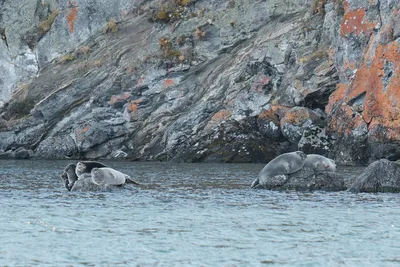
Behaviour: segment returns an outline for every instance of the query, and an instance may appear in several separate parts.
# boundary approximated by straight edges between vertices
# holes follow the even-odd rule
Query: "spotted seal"
[[[93,168],[91,171],[91,176],[92,182],[98,185],[122,185],[126,183],[130,183],[137,184],[138,186],[139,183],[135,181],[128,175],[114,169],[106,167],[102,167],[104,168]]]
[[[269,178],[272,177],[283,174],[290,174],[295,172],[299,170],[304,166],[307,155],[301,151],[294,151],[296,152],[285,153],[278,156],[272,160],[263,168],[259,174],[257,179],[255,179],[251,185],[251,188],[261,187],[265,186],[266,183]]]
[[[104,164],[96,161],[81,161],[77,163],[75,171],[78,177],[78,179],[82,179],[85,177],[90,177],[90,174],[93,168],[97,168],[108,167]]]
[[[317,173],[326,172],[335,172],[336,170],[336,165],[334,160],[325,157],[321,155],[315,154],[309,154],[306,159],[304,165],[305,168],[309,168],[313,169],[313,171]]]

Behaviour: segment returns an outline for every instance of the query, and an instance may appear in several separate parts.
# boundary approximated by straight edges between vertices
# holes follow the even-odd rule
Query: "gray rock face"
[[[325,191],[341,191],[346,190],[344,181],[344,177],[334,172],[330,172],[316,173],[311,169],[307,168],[303,168],[297,172],[287,175],[279,175],[269,178],[264,188],[274,190],[285,190],[308,191],[314,191],[318,190]]]
[[[232,6],[222,2],[196,1],[181,9],[181,17],[175,20],[150,22],[149,19],[158,15],[163,1],[98,1],[48,2],[46,6],[37,6],[39,2],[24,0],[32,7],[40,10],[39,14],[26,13],[34,27],[28,31],[36,42],[30,43],[16,37],[28,33],[21,28],[14,32],[5,24],[10,41],[11,50],[20,53],[22,48],[36,56],[34,66],[40,70],[34,79],[3,95],[8,100],[13,90],[13,97],[7,103],[1,114],[6,121],[0,146],[4,148],[30,146],[38,158],[109,158],[122,156],[133,159],[193,161],[244,162],[265,162],[280,153],[280,130],[275,128],[263,132],[264,125],[256,122],[258,116],[270,103],[290,105],[308,102],[305,86],[314,92],[330,90],[330,85],[324,85],[319,81],[326,76],[311,77],[314,69],[324,69],[329,59],[324,55],[310,57],[322,44],[314,39],[321,34],[319,27],[310,27],[306,35],[302,26],[304,20],[311,26],[320,25],[324,18],[308,16],[310,10],[304,3],[272,1],[264,2],[243,1]],[[34,31],[40,29],[40,23],[59,9],[49,30],[39,35]],[[10,3],[1,11],[9,23],[15,15],[15,5]],[[114,18],[116,23],[105,30],[107,22]],[[274,26],[279,19],[279,27]]]
[[[311,7],[314,0],[290,1],[214,1],[198,0],[186,5],[170,0],[63,1],[5,0],[0,7],[0,104],[2,120],[0,124],[0,150],[23,147],[32,149],[38,158],[119,158],[149,160],[229,162],[265,162],[288,150],[304,149],[311,153],[327,154],[332,148],[341,163],[364,162],[364,149],[355,150],[356,155],[347,147],[341,147],[338,141],[333,145],[331,134],[325,131],[326,122],[320,123],[316,117],[328,118],[323,111],[338,82],[350,82],[353,74],[343,65],[351,59],[358,62],[363,58],[367,42],[356,43],[351,37],[342,42],[339,3],[329,0],[319,16]],[[286,114],[262,117],[265,112],[275,112],[275,107],[285,107],[280,109],[305,109],[314,114],[299,124],[281,122]],[[380,3],[381,8],[373,7],[368,13],[372,22],[382,12],[391,12],[393,5]],[[368,133],[368,122],[351,134],[361,139]],[[355,9],[367,4],[362,1],[351,1],[350,6]]]
[[[381,192],[400,192],[400,169],[397,163],[385,159],[381,159],[370,164],[356,179],[349,189],[349,191],[357,193],[362,192],[374,193]]]

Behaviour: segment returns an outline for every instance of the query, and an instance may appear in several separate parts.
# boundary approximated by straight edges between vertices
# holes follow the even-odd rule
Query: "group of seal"
[[[70,191],[83,191],[103,189],[112,186],[117,186],[129,183],[139,185],[139,183],[135,181],[128,175],[114,169],[108,167],[103,163],[95,161],[79,161],[76,165],[71,163],[66,166],[61,176],[64,182],[65,187]],[[257,178],[251,183],[251,188],[262,187],[266,184],[269,178],[280,175],[286,175],[294,173],[303,168],[307,168],[312,169],[315,173],[330,172],[334,172],[336,169],[336,164],[333,160],[317,154],[311,154],[307,155],[301,151],[294,151],[296,152],[285,153],[276,157],[272,160],[262,169]]]
[[[114,186],[123,185],[129,183],[139,185],[139,183],[135,181],[128,175],[114,169],[108,167],[104,164],[100,162],[94,161],[79,161],[76,165],[71,163],[66,166],[61,176],[64,182],[65,187],[70,191],[76,191],[80,190],[84,188],[105,188],[110,186]]]
[[[303,168],[308,168],[312,169],[315,173],[328,172],[328,171],[333,172],[336,170],[336,165],[333,160],[317,154],[311,154],[307,155],[301,151],[294,151],[296,152],[285,153],[278,156],[272,160],[262,169],[257,178],[251,183],[251,188],[263,187],[266,183],[269,178],[279,175],[285,175],[294,173],[298,171]]]

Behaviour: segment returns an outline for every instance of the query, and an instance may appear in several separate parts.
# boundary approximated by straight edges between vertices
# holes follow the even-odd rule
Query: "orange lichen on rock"
[[[294,108],[287,112],[281,121],[281,127],[283,123],[288,123],[294,125],[301,125],[308,119],[314,117],[315,114],[311,113],[307,108]]]
[[[127,106],[127,110],[130,112],[138,112],[139,106],[140,101],[141,103],[141,99],[137,99],[139,100],[131,100]]]
[[[220,122],[228,120],[231,116],[231,111],[229,110],[222,110],[214,114],[212,118],[211,117],[211,121],[218,122]]]
[[[372,42],[368,50],[374,52],[367,56],[366,55],[364,64],[360,67],[355,75],[353,82],[348,87],[345,85],[340,85],[336,91],[331,96],[326,111],[330,113],[334,112],[333,117],[338,117],[337,111],[333,111],[332,108],[341,104],[345,105],[349,105],[361,95],[365,95],[363,109],[361,113],[364,122],[370,123],[369,128],[369,136],[376,139],[385,138],[379,141],[400,141],[400,90],[398,90],[400,83],[400,46],[397,42],[383,43],[377,44]],[[354,114],[342,115],[342,121],[349,120],[354,120]],[[354,127],[345,122],[346,127]],[[336,130],[340,132],[343,127],[339,127]]]
[[[69,32],[72,33],[74,32],[74,28],[75,22],[77,18],[78,9],[76,1],[74,1],[74,3],[69,2],[70,10],[70,11],[66,18],[69,28]]]
[[[210,120],[205,127],[207,129],[212,129],[216,126],[220,124],[225,121],[229,120],[231,117],[232,113],[230,110],[226,109],[224,109],[214,114],[212,118]]]
[[[166,88],[171,86],[174,85],[174,80],[172,79],[167,79],[163,81],[163,87]]]
[[[115,95],[111,96],[111,98],[109,102],[110,105],[114,104],[118,101],[123,100],[127,100],[131,95],[130,93],[126,92],[124,93],[123,93],[119,95]]]
[[[284,106],[276,105],[274,106],[272,106],[268,109],[260,113],[258,118],[262,120],[267,120],[272,121],[277,124],[279,124],[280,121],[285,115],[289,110],[289,108]]]
[[[365,18],[366,12],[364,9],[360,8],[356,10],[347,10],[341,22],[340,33],[341,36],[345,36],[353,33],[357,35],[359,35],[363,33],[367,35],[369,35],[373,30],[373,29],[376,25],[376,23],[368,22]]]
[[[345,97],[348,90],[348,85],[343,83],[338,83],[337,86],[336,90],[330,95],[328,104],[327,105],[325,108],[325,112],[328,114],[332,113],[333,110],[335,106],[337,106]]]
[[[88,125],[87,127],[86,125],[81,131],[80,129],[80,134],[82,134],[88,131],[89,129]]]
[[[76,131],[75,129],[76,137],[79,141],[83,141],[86,137],[87,133],[89,130],[90,129],[89,126],[86,126],[82,128],[77,128]]]
[[[356,113],[347,105],[340,105],[337,109],[334,117],[330,121],[328,126],[328,130],[344,134],[344,135],[351,136],[354,131],[358,131],[360,133],[367,130],[366,123],[360,115]]]

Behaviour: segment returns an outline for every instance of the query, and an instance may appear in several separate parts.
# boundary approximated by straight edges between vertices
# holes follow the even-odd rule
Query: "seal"
[[[133,180],[130,176],[123,173],[114,169],[106,167],[102,167],[104,168],[93,168],[91,172],[91,176],[92,182],[98,185],[122,185],[126,183],[133,183],[138,185],[139,183]]]
[[[314,173],[331,172],[335,172],[336,170],[336,165],[334,160],[325,157],[321,155],[315,154],[308,154],[304,164],[304,168],[308,168],[313,169]]]
[[[77,163],[75,171],[77,176],[78,176],[78,179],[82,179],[85,177],[90,177],[90,174],[93,168],[97,168],[108,167],[104,164],[99,162],[93,161],[81,161]]]
[[[74,164],[68,164],[65,168],[62,174],[61,173],[61,178],[64,180],[65,186],[70,192],[75,183],[78,179],[78,177],[75,171],[76,167],[76,165]]]
[[[251,184],[251,188],[255,188],[261,186],[265,186],[266,182],[267,182],[268,178],[283,174],[290,174],[295,172],[299,170],[304,166],[307,155],[301,151],[294,151],[296,152],[285,153],[278,156],[272,160],[263,168],[259,174],[257,179]]]

